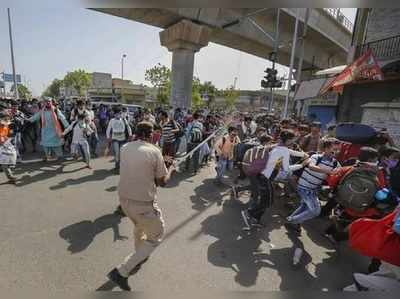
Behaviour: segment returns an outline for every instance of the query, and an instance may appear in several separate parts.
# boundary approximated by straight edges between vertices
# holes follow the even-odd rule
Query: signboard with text
[[[2,73],[2,78],[4,82],[11,82],[13,83],[14,81],[13,74]],[[21,83],[21,75],[17,74],[16,77],[16,79],[17,83]]]

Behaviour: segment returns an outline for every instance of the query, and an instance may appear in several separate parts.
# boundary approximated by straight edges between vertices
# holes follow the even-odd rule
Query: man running
[[[138,124],[136,133],[138,140],[127,144],[122,147],[121,154],[120,183],[118,187],[120,202],[123,211],[131,220],[134,224],[135,252],[129,255],[122,264],[115,268],[108,274],[108,278],[119,286],[122,290],[131,290],[128,282],[128,278],[131,272],[140,268],[140,265],[146,261],[150,255],[161,242],[164,234],[164,223],[161,212],[156,203],[157,186],[165,186],[171,175],[174,170],[174,166],[170,166],[167,170],[161,151],[151,143],[153,130],[153,125],[148,122],[142,122]]]

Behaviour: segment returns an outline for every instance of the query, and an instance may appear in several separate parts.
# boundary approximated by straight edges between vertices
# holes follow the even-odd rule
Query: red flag
[[[348,66],[329,84],[321,89],[320,94],[323,94],[332,89],[339,93],[342,93],[345,84],[353,81],[364,80],[383,80],[383,74],[378,64],[376,59],[373,54],[371,49],[368,49],[366,53],[353,62],[352,64]]]

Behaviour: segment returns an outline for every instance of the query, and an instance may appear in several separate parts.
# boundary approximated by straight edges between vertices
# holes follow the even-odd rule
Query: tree
[[[192,84],[192,110],[196,110],[201,108],[204,106],[204,102],[201,96],[200,89],[201,91],[201,83],[199,78],[195,77],[193,77]]]
[[[238,90],[235,90],[234,86],[231,86],[224,90],[223,95],[225,99],[225,103],[228,109],[232,109],[234,106],[240,94]]]
[[[66,87],[71,87],[75,89],[78,93],[80,96],[84,95],[84,91],[90,86],[91,82],[91,75],[83,70],[80,69],[67,73],[63,80]]]
[[[24,85],[20,83],[17,83],[18,93],[20,99],[30,99],[32,96],[31,91]],[[11,91],[13,92],[15,90],[15,86],[13,85],[12,84]]]
[[[63,80],[55,79],[54,79],[46,89],[43,93],[42,96],[45,96],[54,98],[58,98],[60,94],[60,88],[63,84]]]
[[[171,72],[169,68],[159,63],[152,68],[145,70],[145,80],[151,83],[153,87],[157,88],[157,101],[161,104],[168,104],[170,95],[171,85]]]

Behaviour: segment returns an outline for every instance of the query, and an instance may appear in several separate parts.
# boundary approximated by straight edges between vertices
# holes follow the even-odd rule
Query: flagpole
[[[10,43],[11,57],[13,73],[14,89],[14,97],[16,101],[19,98],[16,74],[15,67],[15,63],[13,45],[12,30],[11,25],[10,8],[7,8],[8,15],[9,33]]]

